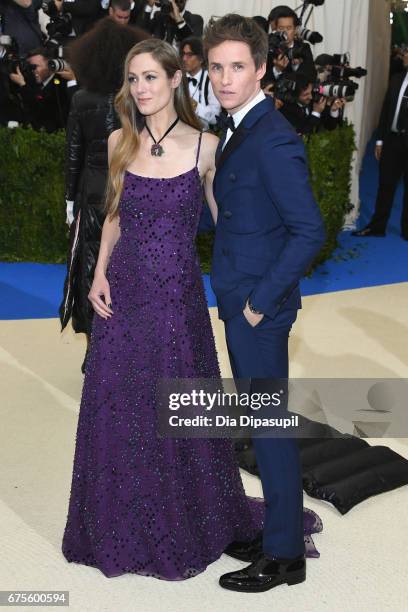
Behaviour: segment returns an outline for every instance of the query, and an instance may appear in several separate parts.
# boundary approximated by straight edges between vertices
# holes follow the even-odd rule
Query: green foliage
[[[30,261],[56,263],[65,262],[68,244],[65,220],[64,185],[64,133],[49,134],[28,129],[14,129],[0,128],[0,148],[1,152],[0,167],[0,261]],[[352,155],[355,148],[353,127],[348,125],[334,131],[320,133],[310,137],[306,144],[313,190],[325,221],[328,237],[327,242],[316,263],[320,263],[329,257],[337,245],[337,235],[342,227],[345,215],[350,208],[351,168]],[[213,236],[209,234],[198,237],[198,245],[203,271],[208,273],[210,269]]]
[[[67,227],[65,223],[64,180],[63,168],[64,164],[64,133],[49,134],[28,129],[14,129],[0,128],[0,148],[1,152],[0,171],[0,259],[12,261],[61,262],[66,261],[67,247]]]
[[[305,142],[313,192],[318,203],[324,219],[327,235],[327,241],[314,264],[314,266],[329,258],[337,246],[337,237],[343,226],[346,214],[351,210],[352,206],[350,200],[352,159],[355,148],[355,136],[353,126],[347,124],[333,131],[314,134]]]

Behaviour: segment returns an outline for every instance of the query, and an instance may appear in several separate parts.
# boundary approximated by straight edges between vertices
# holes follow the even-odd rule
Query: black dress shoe
[[[305,556],[301,555],[293,559],[270,559],[265,554],[261,553],[257,559],[249,566],[239,571],[228,573],[222,576],[219,581],[220,586],[226,589],[235,591],[251,593],[267,591],[281,584],[295,585],[306,580],[306,563]]]
[[[354,231],[353,231],[351,235],[357,237],[385,237],[385,232],[383,232],[377,231],[368,226],[360,230]]]
[[[254,561],[259,555],[262,551],[262,531],[255,539],[248,542],[242,542],[238,541],[230,543],[224,551],[224,553],[234,558],[242,561],[249,562]]]

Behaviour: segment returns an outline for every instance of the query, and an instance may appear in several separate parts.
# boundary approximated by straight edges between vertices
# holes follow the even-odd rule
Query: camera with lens
[[[332,71],[332,76],[336,79],[348,79],[352,77],[355,78],[361,78],[368,75],[367,70],[362,68],[363,67],[352,68],[348,66],[333,66]]]
[[[72,31],[72,18],[70,13],[59,13],[54,1],[55,0],[44,0],[42,6],[44,13],[50,17],[50,20],[46,27],[49,38],[60,41],[70,35]]]
[[[273,89],[274,97],[286,104],[292,104],[297,102],[297,84],[295,79],[286,78],[282,78],[274,83]]]
[[[63,58],[59,57],[51,59],[48,62],[48,66],[51,72],[61,72],[66,70],[70,70],[70,66],[69,65]]]
[[[313,101],[318,102],[322,96],[328,98],[333,98],[335,99],[344,98],[348,101],[354,101],[355,94],[359,87],[358,83],[348,80],[344,80],[342,81],[333,81],[322,83],[316,83],[313,88]]]
[[[367,70],[361,67],[353,68],[350,65],[350,53],[345,53],[343,54],[333,54],[333,60],[334,64],[332,70],[332,76],[336,79],[343,80],[341,79],[357,78],[361,78],[367,75]]]
[[[321,43],[324,39],[322,35],[318,32],[309,30],[306,28],[299,27],[301,28],[298,28],[297,35],[300,40],[309,42],[309,43],[313,45]]]
[[[156,5],[161,8],[161,13],[166,16],[169,16],[172,10],[172,5],[170,1],[171,0],[157,0]]]
[[[288,56],[289,47],[288,40],[288,36],[286,32],[274,31],[269,36],[269,53],[273,59],[277,59],[279,56],[284,55]]]
[[[16,40],[11,37],[7,35],[0,35],[0,69],[5,73],[9,74],[16,71],[16,69],[19,64],[19,58],[18,45]]]
[[[26,82],[31,85],[35,84],[34,71],[34,67],[27,61],[26,56],[20,56],[17,41],[8,35],[0,35],[0,73],[5,75],[16,74],[18,69],[20,70]]]

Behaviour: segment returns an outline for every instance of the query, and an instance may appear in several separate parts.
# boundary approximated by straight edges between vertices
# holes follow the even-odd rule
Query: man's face
[[[39,84],[43,83],[50,75],[51,77],[51,72],[48,66],[48,59],[41,55],[34,55],[27,60],[30,65],[33,66],[33,72],[36,82]]]
[[[109,10],[109,15],[114,21],[120,25],[127,25],[129,22],[131,14],[131,10],[125,11],[124,11],[118,8],[110,7]]]
[[[286,18],[282,17],[276,21],[276,29],[281,32],[286,32],[288,39],[288,43],[290,44],[294,42],[296,33],[296,27],[294,23],[294,19],[291,17]]]
[[[226,41],[208,51],[208,58],[210,79],[216,96],[221,104],[229,113],[233,114],[243,108],[260,90],[260,82],[266,72],[266,63],[257,69],[254,62],[249,45],[243,42],[233,41]]]
[[[186,3],[187,0],[175,0],[175,2],[180,12],[181,12],[185,9]]]
[[[202,59],[192,51],[191,46],[187,44],[182,47],[182,53],[181,53],[183,64],[185,71],[189,73],[194,76],[196,74],[201,70],[202,66]]]
[[[306,106],[310,104],[312,100],[313,96],[312,93],[313,89],[313,85],[309,84],[307,88],[302,91],[298,98],[299,102],[303,105]]]
[[[408,69],[408,48],[407,48],[403,50],[403,63],[404,67]]]

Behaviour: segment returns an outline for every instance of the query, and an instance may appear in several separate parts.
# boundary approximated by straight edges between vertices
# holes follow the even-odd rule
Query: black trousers
[[[401,178],[403,175],[404,184],[403,209],[401,219],[401,232],[404,237],[408,238],[408,135],[402,135],[391,133],[385,137],[379,167],[379,185],[374,215],[371,220],[370,226],[374,231],[385,232],[392,208],[396,189]]]

